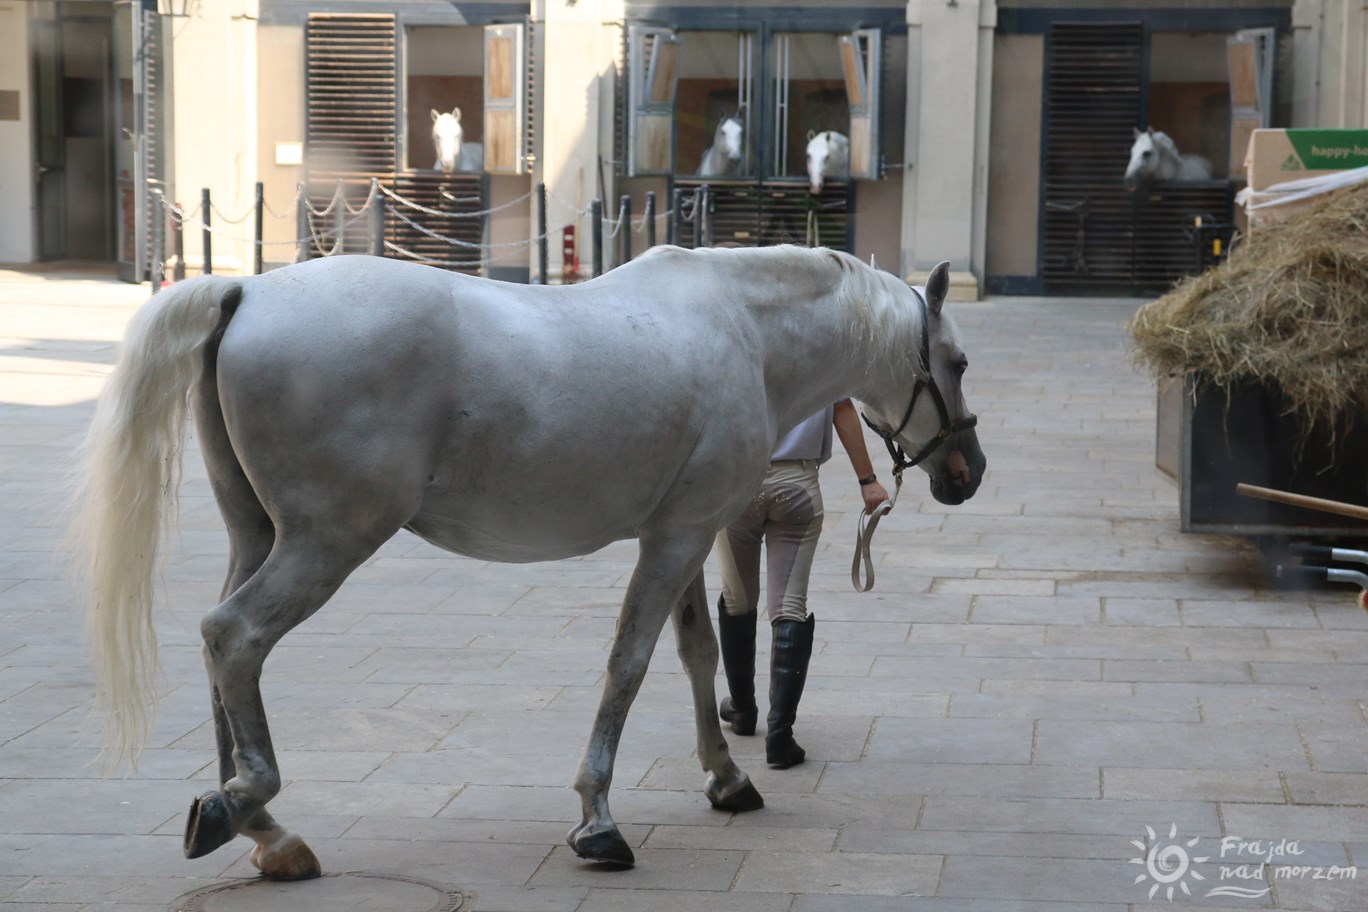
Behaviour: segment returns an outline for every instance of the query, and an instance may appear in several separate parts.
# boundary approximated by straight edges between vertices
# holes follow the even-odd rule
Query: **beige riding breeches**
[[[722,575],[722,598],[725,611],[736,616],[753,611],[758,607],[760,584],[760,550],[763,542],[766,553],[766,610],[771,623],[782,618],[803,622],[807,617],[808,580],[823,521],[823,504],[818,481],[818,464],[813,460],[772,462],[760,489],[741,516],[718,534],[715,547]]]

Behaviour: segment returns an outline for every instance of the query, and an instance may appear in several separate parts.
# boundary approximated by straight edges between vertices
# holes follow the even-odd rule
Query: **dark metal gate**
[[[853,250],[854,184],[827,181],[819,195],[811,194],[806,183],[787,181],[726,181],[717,179],[675,178],[674,186],[682,195],[688,220],[676,216],[676,244],[695,248],[706,242],[714,244],[731,243],[743,246],[766,246],[782,244],[812,244],[845,251]],[[709,188],[710,211],[693,215],[690,207],[696,190],[705,185]],[[700,219],[707,218],[711,236],[704,241]]]
[[[1197,273],[1210,264],[1209,232],[1196,229],[1197,218],[1207,227],[1231,222],[1231,184],[1225,180],[1156,183],[1133,194],[1124,188],[1122,179],[1136,127],[1144,121],[1146,35],[1143,22],[1103,24],[1056,22],[1049,27],[1046,49],[1046,85],[1039,272],[1046,292],[1136,294],[1166,290],[1177,278]]]

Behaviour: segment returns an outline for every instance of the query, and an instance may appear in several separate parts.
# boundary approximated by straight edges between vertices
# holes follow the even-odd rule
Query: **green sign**
[[[1288,129],[1286,134],[1303,167],[1307,170],[1341,170],[1368,166],[1368,130],[1342,130]],[[1282,170],[1293,170],[1285,162]]]

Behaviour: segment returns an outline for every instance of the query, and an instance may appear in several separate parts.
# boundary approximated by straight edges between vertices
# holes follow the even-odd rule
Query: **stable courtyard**
[[[286,785],[271,810],[308,840],[327,871],[407,875],[458,889],[478,912],[1122,912],[1179,905],[1216,912],[1265,908],[1359,912],[1367,908],[1368,836],[1368,618],[1349,589],[1309,593],[1274,590],[1247,541],[1180,534],[1176,485],[1154,468],[1154,385],[1131,366],[1124,327],[1139,300],[1001,298],[951,305],[972,363],[965,384],[989,467],[981,491],[960,508],[936,504],[916,470],[875,538],[876,590],[860,596],[848,580],[859,493],[840,453],[824,472],[828,517],[810,588],[818,643],[795,731],[809,762],[784,772],[765,768],[762,738],[729,735],[733,751],[767,801],[764,809],[739,816],[712,810],[702,793],[689,692],[667,628],[623,736],[611,806],[639,862],[627,872],[581,862],[563,842],[580,808],[571,784],[599,694],[609,641],[636,550],[628,541],[577,561],[499,566],[448,555],[405,533],[388,543],[320,612],[283,641],[266,665],[263,690]],[[61,552],[63,482],[125,321],[147,292],[88,272],[0,272],[0,911],[5,912],[152,912],[201,887],[253,875],[244,838],[192,863],[180,855],[186,807],[217,779],[208,691],[199,654],[199,617],[217,602],[227,542],[196,453],[188,453],[179,530],[164,572],[165,605],[157,611],[166,689],[156,732],[137,773],[102,778],[84,631]],[[237,908],[300,909],[318,881],[238,893]],[[872,433],[869,448],[884,479],[889,461]],[[1164,866],[1143,864],[1147,850],[1163,847]]]

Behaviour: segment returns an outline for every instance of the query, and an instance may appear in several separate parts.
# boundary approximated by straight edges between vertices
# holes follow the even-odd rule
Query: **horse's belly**
[[[615,541],[635,537],[635,527],[621,522],[585,523],[583,517],[571,518],[562,513],[543,513],[509,506],[504,515],[483,520],[469,516],[469,508],[461,510],[463,519],[426,507],[405,527],[433,545],[461,555],[483,560],[519,563],[557,560],[589,554]]]

